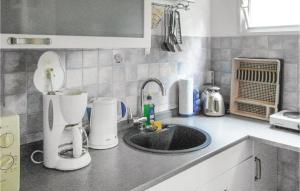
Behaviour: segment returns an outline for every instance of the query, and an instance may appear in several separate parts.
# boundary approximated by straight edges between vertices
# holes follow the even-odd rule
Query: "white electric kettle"
[[[222,96],[219,91],[220,91],[220,88],[215,86],[214,87],[210,87],[205,90],[202,95],[203,99],[203,111],[205,115],[210,116],[221,116],[225,115],[225,110],[224,101]]]
[[[126,115],[126,107],[124,103],[114,98],[105,97],[101,97],[94,100],[91,105],[90,122],[89,145],[90,148],[97,149],[106,149],[114,147],[118,145],[118,140],[117,131],[118,133],[117,125],[120,120]]]

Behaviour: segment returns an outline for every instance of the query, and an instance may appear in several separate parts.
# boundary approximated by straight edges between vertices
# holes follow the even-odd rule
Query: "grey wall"
[[[188,37],[184,38],[183,52],[179,53],[173,53],[165,52],[160,50],[160,42],[161,38],[158,36],[153,36],[152,41],[151,55],[145,55],[143,49],[129,49],[107,50],[96,49],[90,50],[55,50],[60,56],[62,62],[66,69],[66,87],[84,89],[89,93],[89,97],[106,96],[114,96],[124,101],[136,112],[139,88],[142,81],[150,77],[156,77],[162,80],[167,88],[167,96],[163,97],[160,94],[157,87],[149,84],[148,91],[152,93],[155,100],[158,111],[168,110],[177,107],[177,85],[175,82],[182,76],[190,76],[194,77],[195,83],[195,87],[199,87],[203,82],[204,74],[210,67],[210,59],[209,38]],[[0,94],[2,104],[6,104],[4,108],[20,114],[21,120],[21,141],[23,144],[42,139],[42,95],[35,88],[33,84],[33,73],[35,70],[39,56],[47,50],[1,50],[1,90]],[[113,56],[119,53],[123,59],[121,63],[116,63]]]
[[[300,93],[298,90],[298,85],[300,80],[300,76],[298,75],[300,67],[299,55],[299,35],[259,35],[255,36],[246,36],[224,37],[213,37],[211,40],[211,69],[215,71],[216,80],[216,84],[221,87],[226,100],[228,103],[230,94],[231,66],[232,59],[235,57],[252,57],[275,58],[280,58],[284,59],[283,89],[283,108],[294,110],[300,109],[299,97]]]

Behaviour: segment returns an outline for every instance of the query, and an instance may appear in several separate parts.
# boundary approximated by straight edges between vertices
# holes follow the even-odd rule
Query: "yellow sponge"
[[[157,128],[156,132],[157,131],[160,131],[162,128],[162,122],[160,121],[154,121],[150,124],[153,126],[156,126]]]

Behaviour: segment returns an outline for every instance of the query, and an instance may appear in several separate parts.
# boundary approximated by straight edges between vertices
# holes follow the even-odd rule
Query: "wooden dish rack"
[[[268,121],[270,115],[278,111],[279,107],[280,98],[281,72],[281,60],[277,59],[267,59],[245,58],[235,58],[233,62],[232,69],[231,87],[230,108],[230,112],[234,114]]]

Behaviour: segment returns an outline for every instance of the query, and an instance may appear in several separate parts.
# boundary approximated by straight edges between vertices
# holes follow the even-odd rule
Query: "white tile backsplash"
[[[98,86],[97,84],[93,84],[91,85],[87,85],[83,87],[83,90],[87,92],[88,94],[88,98],[94,98],[98,97]]]
[[[171,72],[170,63],[161,63],[160,66],[160,77],[167,77],[171,75]]]
[[[150,63],[149,66],[149,77],[155,78],[159,78],[160,76],[160,64],[158,63]]]
[[[111,50],[101,50],[100,48],[99,53],[99,65],[102,66],[111,66],[113,62],[113,51]]]
[[[70,50],[66,52],[66,59],[67,69],[78,69],[83,67],[83,57],[82,59],[83,54],[82,51],[76,50]]]
[[[300,110],[300,90],[298,85],[300,82],[300,53],[299,46],[300,48],[299,35],[256,35],[254,36],[246,36],[224,37],[213,37],[211,41],[212,42],[211,57],[211,70],[215,70],[215,81],[217,85],[226,90],[222,90],[223,95],[226,99],[225,100],[229,101],[230,93],[227,89],[230,89],[230,80],[232,60],[236,57],[252,57],[275,58],[283,59],[283,95],[282,93],[283,101],[283,109]],[[221,46],[221,42],[226,43],[231,38],[231,47],[229,50],[226,45]]]
[[[98,96],[101,97],[109,97],[113,96],[112,89],[113,91],[113,88],[112,83],[102,83],[98,85]]]
[[[69,88],[79,88],[77,87],[81,88],[83,84],[82,83],[82,69],[68,69],[66,72],[66,87]]]
[[[26,91],[26,72],[18,72],[16,73],[10,73],[4,74],[4,91],[4,95],[11,95],[25,93]]]
[[[149,64],[140,64],[139,66],[138,64],[137,71],[137,76],[138,80],[143,80],[148,78],[149,76]]]
[[[96,67],[92,68],[84,68],[83,71],[83,86],[91,85],[96,84],[97,84],[98,78],[98,68]]]
[[[125,65],[125,77],[127,82],[137,81],[137,77],[138,73],[137,68],[139,67],[135,64],[129,64]]]
[[[23,59],[22,61],[23,54],[21,54],[15,51],[10,51],[8,52],[4,52],[3,55],[3,61],[4,59],[3,68],[4,72],[8,73],[15,72],[25,72],[26,70],[26,63],[25,65]]]
[[[124,83],[125,81],[125,67],[123,66],[113,66],[112,70],[113,82],[116,83]]]
[[[95,50],[55,50],[59,55],[66,68],[66,87],[71,88],[80,88],[87,91],[90,96],[114,96],[118,98],[129,102],[129,107],[135,107],[133,101],[139,97],[139,88],[142,81],[149,77],[154,77],[159,78],[166,84],[168,96],[164,97],[160,97],[160,89],[155,85],[148,85],[147,90],[156,95],[157,94],[158,110],[170,109],[175,107],[178,97],[174,83],[179,77],[185,77],[190,76],[194,78],[195,83],[195,87],[200,88],[207,72],[210,68],[216,70],[216,82],[223,89],[224,97],[228,100],[229,96],[230,78],[232,57],[243,56],[277,57],[285,59],[285,78],[284,85],[285,89],[283,102],[285,107],[300,108],[300,100],[299,96],[300,91],[298,73],[300,73],[299,64],[299,51],[300,39],[297,48],[294,42],[295,36],[285,36],[279,35],[275,36],[261,35],[247,37],[234,37],[204,38],[184,37],[183,52],[177,54],[160,51],[160,44],[161,37],[152,37],[157,40],[152,42],[153,46],[149,55],[144,55],[143,49]],[[11,95],[7,95],[5,99],[9,107],[25,116],[35,114],[40,108],[39,104],[34,105],[37,98],[29,98],[28,95],[36,95],[37,91],[33,84],[33,73],[36,67],[35,60],[44,50],[32,50],[28,51],[22,50],[4,50],[1,55],[4,54],[4,61],[11,64],[6,67],[6,71],[1,71],[1,74],[11,74],[17,77],[19,72],[25,72],[25,90],[20,94],[14,91],[11,85]],[[122,56],[122,63],[114,63],[113,55],[117,53]],[[22,139],[30,142],[30,138],[36,138],[33,133],[26,135],[26,131]],[[14,106],[15,99],[26,106],[23,108]],[[15,78],[11,78],[11,84],[18,84],[19,77]],[[26,126],[27,119],[21,125]],[[299,100],[297,105],[293,99]]]
[[[288,50],[294,50],[299,48],[298,43],[298,35],[287,35],[283,36],[283,38],[282,45],[283,49]]]
[[[135,96],[139,95],[139,83],[135,81],[136,82],[127,82],[126,85],[126,96]]]
[[[112,95],[117,98],[124,101],[126,97],[126,84],[124,83],[114,83],[112,89]]]
[[[226,38],[221,38],[220,41],[220,48],[231,48],[232,44],[231,38],[229,36],[228,38],[224,37]]]
[[[98,63],[98,51],[97,49],[95,50],[87,50],[83,51],[83,67],[97,67]]]
[[[255,39],[255,44],[256,42],[255,48],[260,49],[268,49],[268,37],[266,36],[258,36],[254,37]]]
[[[98,81],[100,84],[105,83],[112,83],[113,76],[112,67],[112,66],[103,66],[99,68]]]
[[[289,79],[297,79],[298,75],[298,64],[292,64],[284,63],[284,77],[287,77]]]
[[[19,114],[26,114],[27,112],[27,96],[25,92],[24,94],[20,94],[14,95],[5,96],[4,99],[6,109],[12,112]]]
[[[138,96],[134,95],[132,96],[126,96],[125,101],[128,106],[130,106],[131,111],[133,115],[137,115],[138,113],[137,114],[138,108]]]
[[[268,57],[271,58],[284,58],[284,54],[283,50],[268,50]]]
[[[287,109],[295,111],[299,108],[297,108],[298,102],[298,94],[297,90],[295,91],[285,91],[283,94],[283,109]]]
[[[280,35],[272,35],[270,36],[269,37],[268,44],[268,48],[270,49],[277,50],[279,49],[283,49],[282,42],[283,37]]]

